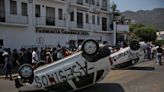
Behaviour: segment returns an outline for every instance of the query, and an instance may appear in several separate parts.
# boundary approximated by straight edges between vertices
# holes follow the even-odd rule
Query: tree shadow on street
[[[121,68],[116,68],[112,70],[135,70],[148,71],[154,71],[155,69],[155,67],[145,67],[133,66],[134,67]]]
[[[156,69],[153,67],[130,67],[126,69],[129,70],[139,70],[150,71],[154,71]]]
[[[77,91],[78,92],[125,92],[123,88],[120,84],[114,83],[97,83],[97,84],[87,88]]]

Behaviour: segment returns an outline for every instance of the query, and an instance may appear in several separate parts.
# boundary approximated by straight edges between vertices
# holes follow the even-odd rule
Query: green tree
[[[139,37],[141,40],[146,42],[151,41],[155,41],[156,39],[156,32],[155,28],[151,27],[138,27],[134,30],[133,30],[135,35]]]
[[[117,7],[117,6],[113,1],[112,4],[111,8],[113,12],[116,11]]]
[[[115,21],[117,16],[120,16],[121,14],[119,10],[117,10],[117,6],[113,1],[112,4],[111,8],[113,16],[113,20]]]
[[[152,43],[157,46],[162,45],[164,45],[164,40],[157,40],[154,42]]]
[[[142,24],[130,24],[129,27],[130,28],[130,32],[132,32],[137,29],[145,26]]]

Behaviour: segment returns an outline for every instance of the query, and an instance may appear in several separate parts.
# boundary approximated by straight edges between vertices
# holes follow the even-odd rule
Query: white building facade
[[[111,31],[110,26],[111,21],[110,16],[110,0],[0,0],[0,45],[4,47],[5,48],[18,49],[22,48],[43,47],[53,47],[59,45],[69,47],[74,47],[80,45],[83,40],[88,39],[94,39],[100,42],[108,42],[109,45],[113,45],[113,31]]]

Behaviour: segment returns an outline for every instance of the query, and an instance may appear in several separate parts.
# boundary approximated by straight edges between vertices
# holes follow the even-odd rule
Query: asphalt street
[[[85,89],[83,89],[77,92],[164,92],[164,65],[158,66],[160,65],[155,64],[155,62],[153,61],[147,61],[136,65],[129,68],[125,68],[119,69],[111,70],[104,80],[103,80],[95,85],[92,86]],[[7,80],[1,79],[0,80],[0,92],[18,92],[14,85],[14,81]]]

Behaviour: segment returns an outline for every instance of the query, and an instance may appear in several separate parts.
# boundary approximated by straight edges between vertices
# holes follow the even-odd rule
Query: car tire
[[[37,67],[39,67],[45,65],[47,63],[45,61],[41,61],[37,63],[36,66]]]
[[[29,64],[26,64],[22,65],[19,69],[19,76],[20,74],[21,78],[26,79],[30,79],[34,77],[33,71],[34,71],[33,67]],[[22,74],[22,70],[25,66],[27,69],[27,66],[30,70],[31,68],[32,73],[27,77],[23,76]],[[26,70],[25,73],[27,72]]]
[[[140,47],[140,45],[138,41],[134,40],[130,42],[130,49],[134,51],[138,50]]]
[[[17,78],[15,81],[15,87],[18,88],[22,87],[23,86],[19,81]]]
[[[99,44],[94,40],[91,39],[84,41],[82,45],[82,50],[85,54],[90,55],[95,55],[99,50]]]
[[[131,64],[133,65],[137,63],[138,63],[139,59],[140,58],[136,58],[136,59],[131,60]]]

